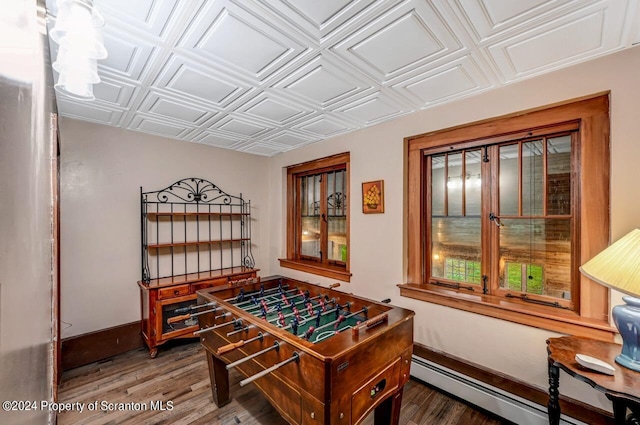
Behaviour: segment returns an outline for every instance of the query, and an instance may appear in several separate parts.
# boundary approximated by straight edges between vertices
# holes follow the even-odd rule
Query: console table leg
[[[212,354],[205,350],[205,354],[207,358],[210,377],[213,400],[218,407],[222,407],[230,401],[229,392],[229,375],[224,362]]]
[[[626,424],[629,425],[640,425],[640,405],[634,403],[630,403],[628,407],[631,412],[627,417],[626,420]]]
[[[627,406],[625,402],[617,398],[611,397],[608,394],[607,397],[612,401],[614,418],[614,423],[617,425],[625,425],[627,422],[626,418]]]
[[[560,421],[560,416],[559,393],[558,389],[559,385],[559,367],[555,366],[550,360],[548,367],[549,383],[549,394],[548,411],[549,425],[559,425]]]

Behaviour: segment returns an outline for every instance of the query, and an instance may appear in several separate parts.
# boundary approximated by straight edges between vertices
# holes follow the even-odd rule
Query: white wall
[[[235,195],[242,193],[244,198],[252,201],[252,219],[253,253],[257,267],[267,264],[268,250],[264,248],[268,229],[267,202],[268,198],[267,169],[268,158],[99,125],[87,122],[62,118],[60,122],[61,142],[61,289],[62,338],[64,338],[140,320],[140,294],[136,282],[141,279],[140,262],[140,185],[146,191],[159,190],[183,178],[200,177],[212,181],[227,193]]]
[[[501,372],[545,390],[548,386],[545,339],[557,335],[551,332],[419,301],[400,297],[396,284],[403,282],[406,276],[405,245],[403,235],[404,216],[404,138],[410,136],[555,103],[604,91],[611,90],[611,236],[614,241],[640,224],[640,197],[636,196],[637,160],[640,156],[640,122],[638,118],[640,49],[636,47],[610,56],[420,112],[383,124],[272,157],[269,165],[271,202],[269,216],[270,272],[328,285],[332,280],[280,267],[277,259],[285,256],[285,173],[282,167],[349,150],[351,154],[350,254],[352,278],[351,283],[343,283],[340,289],[374,299],[393,298],[391,303],[415,310],[415,341],[483,366]],[[362,215],[361,182],[384,178],[385,194],[385,214]],[[563,374],[560,385],[561,393],[605,409],[612,409],[607,399],[587,386]],[[616,294],[611,303],[618,304]]]

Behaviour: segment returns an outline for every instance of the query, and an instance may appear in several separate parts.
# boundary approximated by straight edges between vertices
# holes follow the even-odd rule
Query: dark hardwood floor
[[[146,350],[139,349],[99,362],[64,372],[59,390],[59,403],[78,403],[84,406],[83,413],[76,410],[60,413],[58,417],[58,424],[109,424],[217,424],[224,425],[253,424],[274,425],[287,424],[254,385],[239,386],[240,376],[232,371],[230,375],[232,402],[221,408],[217,408],[212,400],[206,360],[199,341],[173,344],[170,348],[161,348],[157,358],[150,359]],[[404,425],[500,425],[501,421],[416,381],[412,380],[405,386],[400,423]],[[151,402],[161,403],[165,410],[152,409]],[[364,424],[373,425],[373,415],[369,415]],[[89,410],[97,400],[97,410]]]

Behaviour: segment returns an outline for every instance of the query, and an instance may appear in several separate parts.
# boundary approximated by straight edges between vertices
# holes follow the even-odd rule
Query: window
[[[321,275],[346,281],[350,281],[349,264],[349,221],[348,217],[349,163],[349,153],[337,155],[289,167],[287,171],[287,212],[287,259],[280,259],[281,266]]]
[[[400,286],[402,295],[551,330],[611,340],[615,331],[608,324],[607,289],[583,277],[578,270],[579,266],[605,247],[608,241],[609,158],[608,143],[608,95],[566,104],[433,133],[408,139],[408,283]]]
[[[432,190],[427,190],[426,221],[428,230],[426,260],[428,283],[441,286],[509,298],[518,298],[527,302],[567,309],[571,309],[576,276],[570,271],[577,270],[575,251],[579,246],[576,213],[576,206],[572,204],[572,195],[578,182],[572,176],[579,174],[573,168],[576,161],[577,123],[574,130],[550,134],[516,141],[510,141],[442,153],[439,148],[431,155],[428,148],[424,153],[425,169],[424,185]],[[468,266],[472,266],[472,273],[468,273]]]

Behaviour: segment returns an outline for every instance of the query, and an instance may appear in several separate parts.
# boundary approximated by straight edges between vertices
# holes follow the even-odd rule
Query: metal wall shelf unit
[[[255,264],[251,249],[251,203],[240,195],[236,196],[226,193],[213,183],[201,178],[188,178],[176,182],[161,190],[145,192],[140,187],[141,223],[141,280],[145,282],[172,276],[238,267],[254,268]]]

